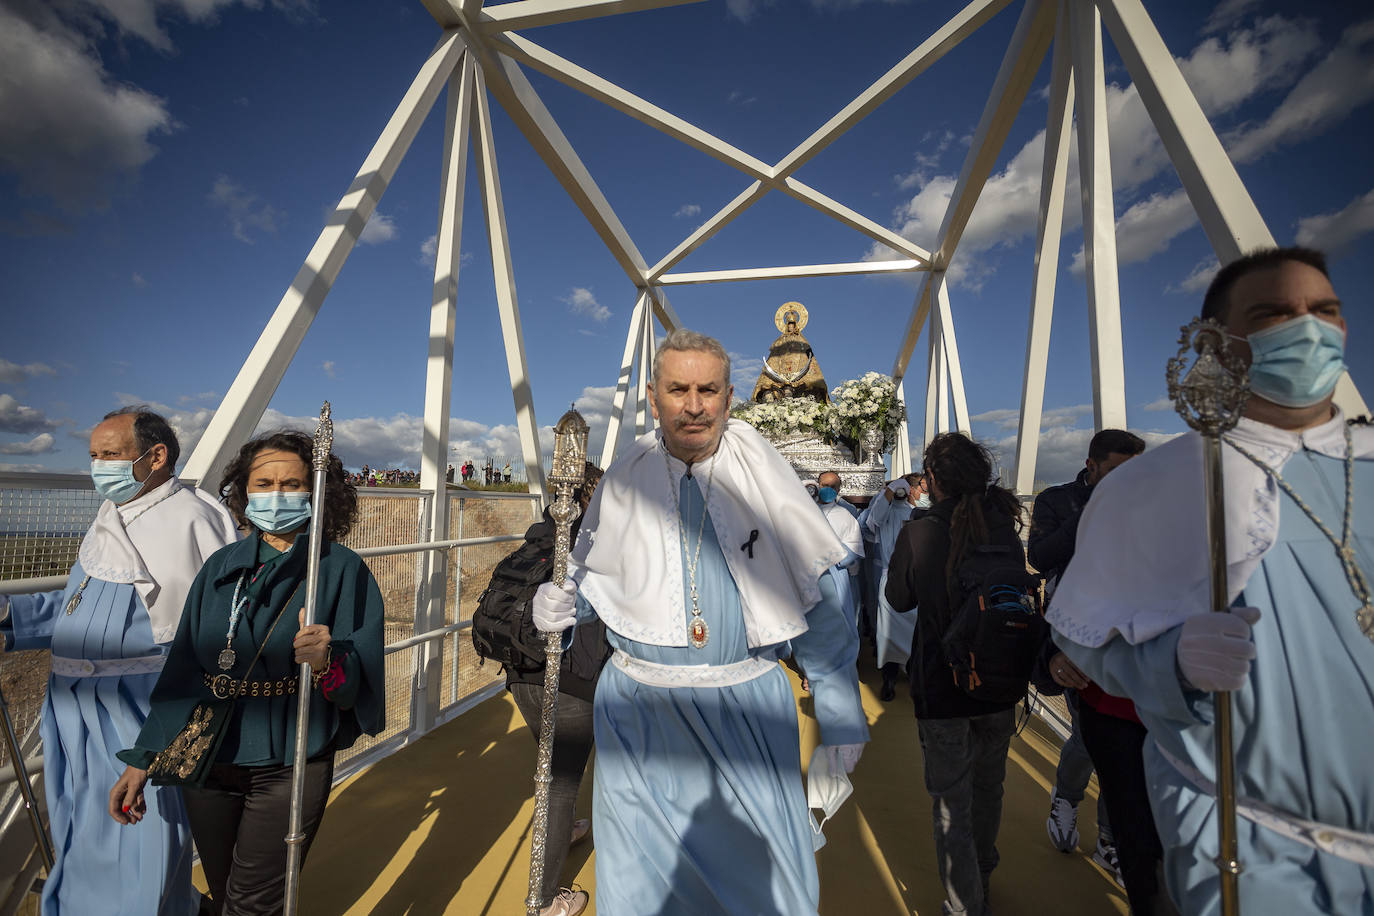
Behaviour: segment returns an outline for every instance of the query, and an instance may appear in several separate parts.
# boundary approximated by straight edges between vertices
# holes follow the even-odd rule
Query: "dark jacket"
[[[927,514],[903,526],[890,562],[885,595],[895,610],[917,609],[916,634],[908,670],[917,717],[931,719],[969,717],[997,712],[1014,706],[1016,702],[992,703],[972,698],[956,685],[941,641],[953,618],[946,583],[946,568],[950,547],[950,520],[958,500],[948,498],[932,505]],[[988,544],[1013,547],[1018,554],[1025,555],[1013,521],[985,503],[984,513],[990,530]]]
[[[1088,472],[1085,467],[1072,482],[1048,488],[1040,493],[1035,499],[1028,542],[1029,563],[1050,582],[1055,582],[1062,574],[1073,556],[1079,520],[1094,488],[1086,482]]]
[[[385,726],[384,604],[377,584],[364,560],[343,545],[326,541],[321,550],[316,621],[331,627],[332,676],[312,688],[307,747],[309,757],[350,747],[362,733],[377,735]],[[258,564],[261,535],[255,531],[248,537],[221,549],[209,557],[191,586],[179,627],[151,697],[151,710],[133,747],[117,754],[122,761],[146,770],[151,760],[182,730],[197,702],[215,700],[203,677],[222,674],[216,661],[225,644],[233,593],[241,574],[251,574]],[[290,552],[258,582],[244,590],[249,600],[232,642],[238,661],[230,676],[272,681],[298,673],[293,644],[306,596],[304,581],[308,558],[308,533],[297,534]],[[236,703],[216,762],[252,766],[291,764],[293,760],[298,696],[242,697]],[[263,641],[267,640],[250,674],[246,669]]]
[[[599,618],[575,626],[571,645],[561,654],[559,691],[592,703],[599,674],[612,653],[606,637],[606,628]],[[526,543],[519,549],[535,549],[553,556],[555,540],[555,524],[546,508],[542,520],[531,525],[526,534]],[[507,668],[507,687],[515,683],[529,683],[542,687],[544,683],[544,670],[522,672]],[[569,543],[576,541],[579,519],[573,525]]]

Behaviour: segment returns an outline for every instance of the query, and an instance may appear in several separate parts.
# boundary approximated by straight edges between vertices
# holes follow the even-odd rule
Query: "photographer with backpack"
[[[1006,760],[1015,725],[1015,705],[1025,693],[1031,666],[1045,633],[1036,578],[1027,571],[1020,535],[1022,507],[1014,494],[992,481],[992,461],[987,449],[959,433],[942,433],[930,441],[924,454],[923,469],[933,503],[928,513],[903,527],[889,567],[885,596],[895,609],[916,609],[916,634],[908,669],[923,754],[925,783],[933,803],[934,835],[938,868],[946,892],[945,913],[981,916],[986,910],[990,876],[998,862],[996,839],[1000,823]]]
[[[576,627],[571,644],[562,654],[558,698],[556,707],[544,875],[542,916],[577,916],[589,905],[588,892],[560,885],[560,877],[570,846],[584,839],[590,829],[590,820],[573,818],[581,780],[593,746],[593,700],[599,675],[611,653],[604,624],[598,618]],[[498,564],[473,616],[473,644],[481,659],[492,658],[502,665],[512,697],[538,745],[544,692],[544,640],[535,628],[531,614],[531,602],[540,585],[552,579],[556,525],[546,508],[542,519],[527,530],[524,544]],[[582,485],[572,494],[584,513],[603,471],[587,461]],[[573,523],[570,540],[575,542],[582,514]]]

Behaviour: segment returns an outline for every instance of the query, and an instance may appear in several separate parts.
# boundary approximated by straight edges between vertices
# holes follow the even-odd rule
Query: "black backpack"
[[[479,597],[471,628],[473,645],[481,660],[493,659],[509,672],[526,673],[542,671],[545,666],[544,638],[535,627],[531,615],[531,601],[539,586],[552,578],[552,544],[530,540],[502,560],[495,568],[489,585]]]
[[[1048,633],[1041,596],[1039,577],[1026,569],[1023,555],[1015,548],[1004,546],[978,546],[961,563],[957,571],[959,590],[951,604],[952,618],[941,644],[958,686],[971,697],[988,702],[1014,702],[1026,695],[1033,666]]]

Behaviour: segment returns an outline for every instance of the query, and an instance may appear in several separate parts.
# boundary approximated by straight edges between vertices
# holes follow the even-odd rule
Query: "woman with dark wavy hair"
[[[908,667],[924,762],[924,779],[934,807],[934,830],[938,869],[948,897],[944,911],[979,916],[985,912],[990,876],[998,861],[996,839],[1000,823],[1006,759],[1015,724],[1015,702],[992,702],[972,697],[957,686],[941,642],[951,623],[959,587],[956,570],[975,547],[1006,546],[1024,567],[1025,557],[1019,535],[1022,511],[1017,496],[994,481],[989,450],[960,433],[943,433],[931,440],[924,453],[923,469],[932,502],[929,513],[905,526],[892,555],[885,595],[897,610],[917,609],[917,630]]]
[[[384,727],[383,604],[378,586],[362,558],[339,543],[355,522],[356,495],[337,456],[328,458],[324,519],[312,519],[312,438],[285,430],[249,441],[227,467],[220,494],[247,537],[212,554],[193,583],[174,642],[152,697],[152,710],[134,746],[117,755],[129,765],[110,793],[110,815],[121,824],[137,824],[144,815],[143,789],[148,779],[182,785],[193,838],[199,852],[216,914],[278,914],[282,909],[298,689],[311,691],[303,817],[306,852],[318,829],[332,782],[334,754],[351,746],[361,733],[376,734]],[[324,525],[315,624],[303,626],[310,523]],[[299,665],[308,661],[313,676],[298,684]]]

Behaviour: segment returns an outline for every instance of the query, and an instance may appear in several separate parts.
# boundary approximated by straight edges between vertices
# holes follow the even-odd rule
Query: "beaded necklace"
[[[702,515],[698,528],[695,552],[690,549],[686,531],[686,521],[683,515],[677,486],[673,488],[674,503],[679,519],[679,531],[689,574],[689,585],[692,604],[692,617],[688,627],[689,644],[696,649],[702,649],[707,645],[709,638],[709,627],[703,618],[699,603],[696,575],[704,532],[704,524],[707,515],[714,471],[713,461],[708,476]],[[670,485],[673,477],[666,448],[664,454]]]
[[[1293,501],[1307,516],[1334,547],[1352,591],[1361,603],[1356,619],[1362,633],[1374,642],[1374,606],[1371,602],[1371,591],[1367,577],[1356,561],[1352,536],[1354,456],[1351,433],[1348,424],[1344,429],[1346,452],[1344,463],[1345,499],[1341,540],[1337,538],[1283,477],[1229,437],[1222,437],[1230,446],[1266,473]]]

